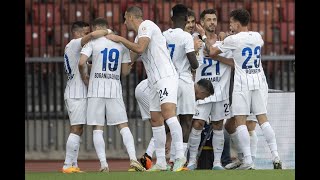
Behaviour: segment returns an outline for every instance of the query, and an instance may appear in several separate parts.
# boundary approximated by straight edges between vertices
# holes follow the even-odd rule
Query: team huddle
[[[210,122],[213,134],[212,141],[214,159],[212,169],[216,170],[233,169],[254,169],[254,160],[257,149],[257,136],[254,130],[258,121],[271,151],[274,169],[282,169],[282,164],[277,149],[275,134],[267,119],[268,86],[261,62],[261,51],[264,41],[259,33],[247,30],[251,15],[244,9],[237,9],[230,12],[230,32],[216,34],[217,16],[215,9],[206,9],[200,15],[200,24],[195,24],[195,16],[192,10],[181,4],[177,4],[172,9],[172,17],[173,27],[163,32],[154,22],[142,19],[143,13],[140,7],[134,6],[127,8],[124,17],[128,31],[133,31],[137,34],[133,43],[125,38],[114,34],[108,27],[107,21],[103,18],[98,18],[93,21],[91,33],[89,24],[81,21],[74,22],[71,28],[73,39],[65,46],[64,62],[68,80],[65,91],[64,97],[70,121],[70,132],[66,145],[66,154],[62,173],[77,173],[82,172],[77,163],[80,141],[84,124],[93,127],[93,142],[101,166],[99,172],[109,172],[109,167],[106,156],[103,134],[104,125],[117,125],[130,160],[130,171],[174,171],[195,170],[197,166],[197,157],[202,131],[206,122]],[[135,94],[143,120],[148,120],[152,127],[153,134],[145,154],[138,161],[136,154],[133,136],[128,126],[128,120],[122,94],[121,79],[129,74],[132,66],[137,60],[141,58],[148,78],[140,82],[135,89]],[[230,138],[238,152],[238,159],[222,167],[221,158],[224,147],[224,129],[230,134]],[[154,153],[156,158],[155,164],[151,163]],[[167,163],[166,155],[170,151],[170,158]]]

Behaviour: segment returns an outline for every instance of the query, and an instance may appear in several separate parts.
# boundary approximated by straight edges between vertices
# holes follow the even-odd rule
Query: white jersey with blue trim
[[[206,79],[211,81],[213,85],[214,89],[214,94],[208,97],[203,100],[199,100],[202,102],[200,103],[213,102],[217,102],[225,100],[229,98],[230,76],[231,78],[231,66],[227,65],[215,60],[210,57],[205,57],[203,53],[203,50],[205,46],[205,44],[204,43],[202,47],[199,51],[199,56],[198,58],[199,66],[196,71],[195,83],[201,79]],[[222,57],[230,58],[232,57],[232,53],[230,51],[226,53],[220,53],[219,56],[224,56]],[[216,46],[222,43],[221,41],[216,41],[214,45],[212,46]]]
[[[92,56],[92,65],[90,75],[88,90],[88,97],[93,97],[116,98],[122,98],[122,88],[120,80],[121,68],[122,63],[131,63],[129,48],[128,50],[123,44],[114,42],[104,37],[99,37],[101,38],[94,39],[90,41],[85,45],[81,51],[81,54],[84,54],[89,57]]]
[[[87,96],[87,89],[86,85],[82,81],[78,66],[80,58],[80,52],[82,47],[81,44],[81,38],[77,38],[79,39],[73,39],[66,45],[64,53],[64,63],[65,71],[67,75],[68,79],[64,93],[64,99],[73,98],[86,98]]]
[[[265,77],[261,62],[261,49],[264,44],[264,42],[261,36],[258,32],[249,31],[247,32],[240,32],[236,34],[227,37],[222,44],[217,47],[223,52],[231,51],[234,59],[235,68],[234,83],[234,87],[233,91],[245,91],[258,89],[265,88],[267,85],[266,77]]]

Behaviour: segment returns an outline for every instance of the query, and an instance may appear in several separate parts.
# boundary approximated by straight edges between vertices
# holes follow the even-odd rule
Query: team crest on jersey
[[[196,116],[200,115],[199,114],[199,110],[196,109],[195,117]]]

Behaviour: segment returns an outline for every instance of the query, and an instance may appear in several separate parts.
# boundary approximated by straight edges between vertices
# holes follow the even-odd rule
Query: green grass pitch
[[[72,174],[65,174],[58,172],[36,173],[32,172],[25,172],[25,180],[178,180],[241,180],[295,180],[295,170],[291,169],[292,170],[226,170],[222,171],[202,170],[191,171],[175,172],[113,172],[105,173],[91,172]]]

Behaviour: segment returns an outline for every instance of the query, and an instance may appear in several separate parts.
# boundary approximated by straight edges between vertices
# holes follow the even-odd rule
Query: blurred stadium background
[[[195,11],[198,23],[201,11],[207,8],[216,8],[218,13],[218,23],[217,32],[229,30],[228,15],[231,10],[242,7],[247,9],[251,14],[252,18],[249,26],[253,31],[257,31],[263,36],[265,43],[263,51],[262,61],[271,91],[269,101],[269,119],[275,130],[277,138],[280,155],[284,160],[285,167],[294,169],[295,163],[295,124],[295,105],[295,74],[294,70],[295,54],[295,0],[289,0],[171,0],[77,0],[25,0],[25,160],[61,160],[62,165],[65,154],[65,145],[69,132],[69,122],[63,99],[63,94],[67,78],[64,72],[63,57],[64,46],[71,40],[70,30],[72,21],[81,20],[90,22],[97,17],[105,17],[108,21],[111,28],[117,33],[133,41],[135,36],[134,32],[128,32],[123,22],[123,15],[127,7],[133,5],[140,5],[144,12],[144,19],[153,20],[163,31],[171,27],[170,15],[171,7],[178,3],[182,3]],[[122,80],[124,99],[129,119],[129,124],[135,140],[137,155],[138,157],[144,153],[152,134],[149,123],[141,121],[140,113],[134,95],[134,87],[146,77],[142,62],[138,62],[128,77]],[[128,156],[123,145],[120,134],[115,127],[106,127],[104,133],[106,144],[107,159],[127,159]],[[85,127],[80,148],[79,160],[98,160],[92,143],[92,128]],[[259,139],[257,161],[257,168],[271,168],[270,152],[258,126],[257,129]]]

